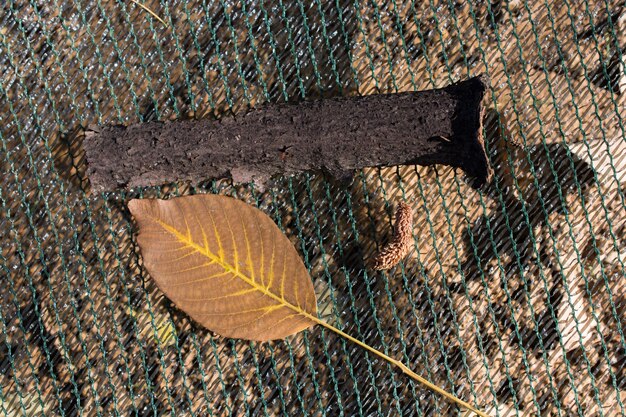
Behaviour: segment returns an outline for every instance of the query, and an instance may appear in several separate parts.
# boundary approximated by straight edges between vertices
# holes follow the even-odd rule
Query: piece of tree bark
[[[339,178],[348,177],[356,168],[410,164],[428,165],[443,164],[461,168],[481,186],[492,174],[484,148],[482,133],[482,100],[487,86],[481,76],[440,89],[417,92],[308,101],[296,104],[269,104],[217,120],[211,119],[145,123],[128,126],[107,126],[87,132],[84,143],[88,165],[88,173],[93,191],[108,191],[126,187],[157,185],[173,181],[188,180],[194,183],[209,179],[231,178],[236,182],[253,182],[262,187],[265,181],[274,175],[288,175],[311,170],[324,170]]]

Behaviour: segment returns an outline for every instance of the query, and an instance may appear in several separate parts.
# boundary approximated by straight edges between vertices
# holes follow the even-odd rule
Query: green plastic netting
[[[220,192],[257,205],[276,221],[299,250],[314,281],[321,315],[330,322],[408,364],[420,374],[494,416],[626,416],[626,199],[626,142],[625,1],[602,0],[506,1],[310,1],[256,0],[239,4],[230,0],[194,2],[146,0],[145,5],[162,18],[166,26],[129,0],[5,1],[0,6],[0,279],[0,413],[7,416],[145,416],[395,416],[468,415],[414,383],[399,371],[319,327],[278,342],[260,344],[222,338],[203,330],[170,304],[142,268],[126,203],[131,198]],[[484,134],[495,173],[494,183],[476,192],[460,173],[445,167],[404,167],[363,170],[345,184],[316,173],[274,181],[265,192],[223,181],[196,185],[180,184],[95,195],[90,193],[82,147],[83,130],[89,125],[214,116],[264,102],[438,88],[481,72],[490,78]],[[403,198],[415,207],[415,250],[396,268],[381,274],[365,267],[365,261],[389,238],[394,205]]]

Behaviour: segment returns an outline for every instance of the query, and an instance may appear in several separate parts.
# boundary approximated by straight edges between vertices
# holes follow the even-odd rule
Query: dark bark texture
[[[290,175],[306,171],[323,170],[338,178],[345,178],[355,170],[366,167],[411,164],[427,165],[442,164],[460,168],[479,186],[488,181],[491,175],[482,137],[482,101],[486,88],[485,82],[480,76],[444,88],[427,91],[306,101],[296,104],[270,104],[218,119],[153,122],[127,126],[107,126],[89,131],[84,142],[91,185],[94,191],[110,191],[121,188],[156,185],[181,180],[195,183],[209,179],[230,178],[239,183],[254,182],[261,187],[268,178],[278,175]]]

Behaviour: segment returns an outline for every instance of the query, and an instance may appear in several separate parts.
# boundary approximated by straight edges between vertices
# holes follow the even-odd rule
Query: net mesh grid
[[[323,329],[316,327],[281,341],[261,344],[219,337],[193,323],[159,292],[142,265],[126,203],[129,199],[209,193],[232,195],[259,207],[276,221],[302,256],[314,282],[322,318],[404,362],[421,375],[495,416],[625,416],[626,372],[625,208],[626,136],[624,131],[626,10],[624,1],[398,1],[213,1],[191,2],[146,0],[143,4],[163,19],[165,26],[131,1],[5,1],[0,7],[0,130],[1,156],[0,211],[0,412],[6,415],[157,415],[224,416],[325,415],[329,416],[460,415],[468,414],[425,390],[397,370]],[[94,124],[127,124],[151,120],[214,117],[266,102],[419,90],[440,87],[482,72],[490,78],[483,132],[495,175],[491,185],[475,191],[460,172],[441,166],[364,169],[342,183],[319,173],[275,180],[264,192],[225,181],[168,185],[101,194],[90,192],[82,146],[84,128]],[[403,199],[415,207],[415,248],[398,267],[383,273],[370,270],[366,262],[390,237],[395,204]]]

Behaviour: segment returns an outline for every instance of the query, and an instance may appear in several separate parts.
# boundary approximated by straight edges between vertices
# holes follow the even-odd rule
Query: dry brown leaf
[[[298,332],[314,324],[318,324],[347,339],[373,354],[398,367],[407,375],[434,391],[481,416],[487,415],[418,375],[400,361],[394,359],[318,318],[314,288],[304,264],[293,246],[269,217],[259,210],[236,199],[214,195],[196,195],[164,200],[131,200],[128,205],[140,228],[138,240],[146,268],[161,290],[182,310],[202,325],[223,336],[261,341],[283,338]]]
[[[307,270],[292,244],[269,217],[259,210],[238,200],[229,197],[196,195],[168,200],[132,200],[128,207],[140,226],[138,239],[146,268],[161,290],[181,309],[200,324],[223,336],[259,341],[282,339],[315,324],[307,315],[317,316],[315,292]]]

